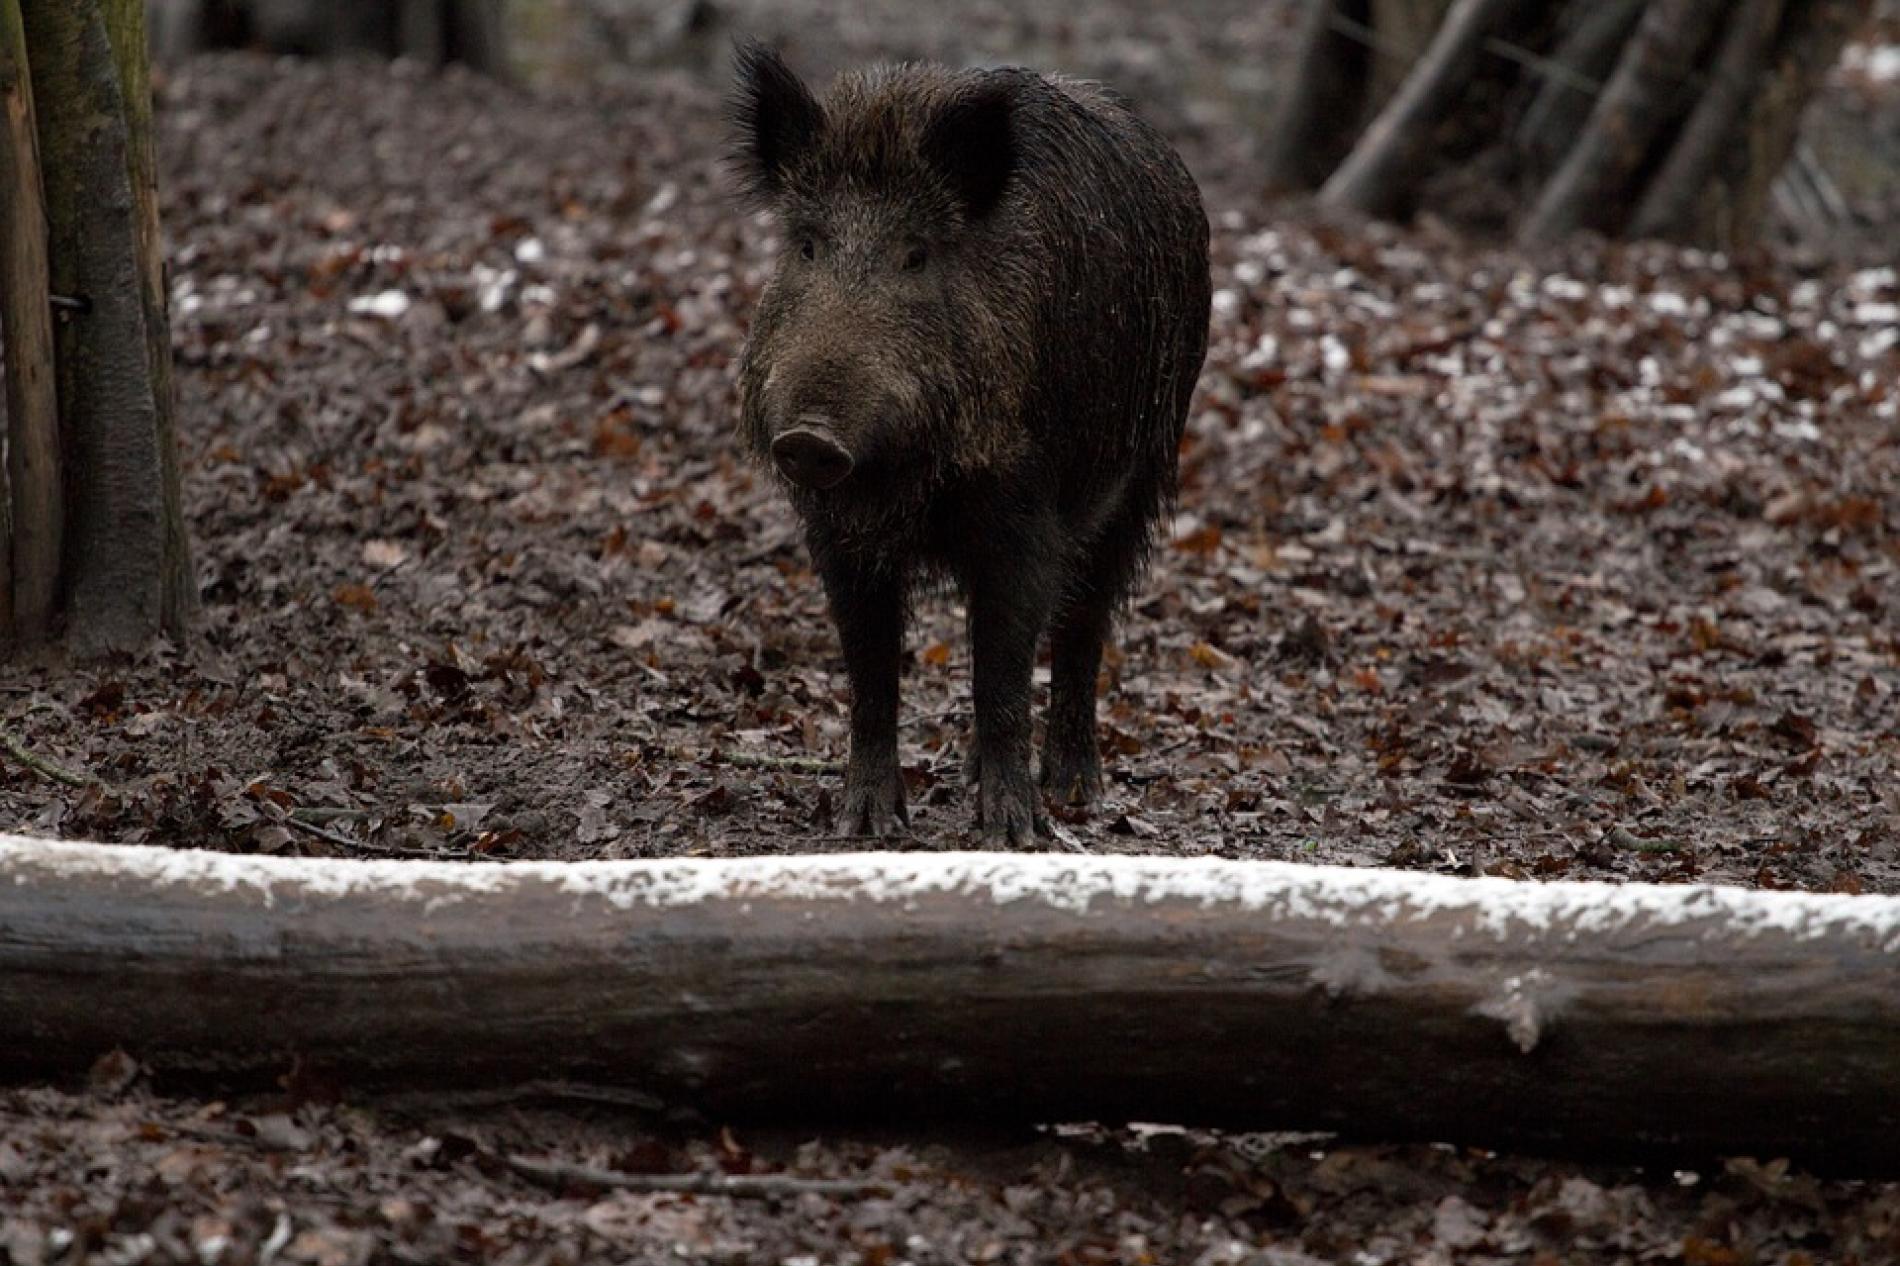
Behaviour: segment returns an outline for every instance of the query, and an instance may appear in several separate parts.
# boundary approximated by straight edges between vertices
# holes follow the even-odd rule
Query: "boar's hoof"
[[[1041,775],[1041,784],[1045,791],[1059,803],[1077,807],[1094,804],[1104,792],[1104,778],[1099,756],[1092,752],[1081,755],[1049,750],[1044,753]]]
[[[779,471],[794,484],[813,490],[824,490],[834,487],[848,477],[854,467],[854,459],[851,453],[827,427],[802,423],[778,435],[772,442],[772,454]]]
[[[979,825],[984,846],[991,848],[1026,849],[1035,847],[1037,828],[1036,798],[1026,778],[1017,786],[1011,780],[984,777],[979,794]]]
[[[859,779],[848,778],[843,815],[838,825],[843,835],[885,838],[901,835],[909,824],[901,777],[894,769],[887,777]]]

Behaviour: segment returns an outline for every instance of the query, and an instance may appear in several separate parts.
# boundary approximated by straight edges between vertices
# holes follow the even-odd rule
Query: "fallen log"
[[[12,1077],[69,1074],[122,1047],[163,1078],[268,1079],[301,1058],[354,1093],[557,1078],[629,1087],[724,1118],[1169,1121],[1524,1147],[1577,1154],[1789,1155],[1812,1167],[1891,1168],[1900,1092],[1900,898],[1755,892],[1717,887],[1515,882],[1264,862],[1001,854],[890,854],[481,866],[426,862],[285,859],[0,837],[0,1072]]]

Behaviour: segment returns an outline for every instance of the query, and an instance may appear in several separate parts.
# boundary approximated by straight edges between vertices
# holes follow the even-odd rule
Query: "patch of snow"
[[[1847,46],[1842,52],[1840,64],[1843,70],[1863,76],[1870,81],[1881,84],[1900,82],[1900,45],[1874,45],[1855,43]]]
[[[1900,344],[1900,327],[1890,326],[1867,336],[1860,341],[1857,347],[1857,353],[1861,358],[1869,360],[1877,359]]]
[[[351,313],[393,320],[399,318],[406,313],[411,305],[410,297],[403,291],[396,289],[389,289],[370,295],[357,296],[349,301],[348,309]]]
[[[1814,423],[1805,419],[1798,419],[1792,421],[1775,423],[1772,429],[1774,434],[1781,438],[1805,442],[1818,442],[1822,437],[1822,432]]]
[[[1490,877],[1464,878],[1392,870],[1200,858],[979,853],[870,853],[810,856],[574,862],[527,862],[499,865],[390,860],[338,861],[55,841],[0,834],[0,885],[54,885],[69,879],[114,877],[122,884],[159,890],[180,888],[273,907],[279,901],[377,900],[418,903],[424,911],[467,901],[504,900],[511,894],[541,889],[627,912],[723,905],[738,913],[748,901],[804,902],[819,907],[867,903],[905,911],[930,898],[947,897],[1006,906],[1033,905],[1084,919],[1099,910],[1179,906],[1341,928],[1436,923],[1456,938],[1574,940],[1584,935],[1622,934],[1803,939],[1848,936],[1887,953],[1900,953],[1900,897],[1756,891],[1731,887],[1573,881],[1537,883]]]
[[[1668,291],[1655,291],[1647,297],[1650,310],[1660,315],[1683,316],[1690,314],[1690,306],[1687,300],[1680,294]]]

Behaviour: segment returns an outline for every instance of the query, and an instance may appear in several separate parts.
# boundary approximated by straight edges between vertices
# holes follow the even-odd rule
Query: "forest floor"
[[[821,594],[782,498],[734,449],[732,367],[771,252],[771,225],[733,210],[721,177],[718,89],[684,72],[549,94],[381,67],[299,65],[236,57],[201,60],[164,79],[160,112],[187,497],[204,599],[203,644],[132,665],[9,667],[0,683],[6,734],[78,784],[0,762],[0,827],[26,833],[307,855],[514,858],[705,856],[860,847],[833,834],[847,685]],[[1183,502],[1104,674],[1108,802],[1055,820],[1049,848],[1306,860],[1488,874],[1900,893],[1900,274],[1854,250],[1715,255],[1588,242],[1532,259],[1435,230],[1327,225],[1261,205],[1238,134],[1187,110],[1177,133],[1211,207],[1217,292],[1210,354],[1183,455]],[[561,1261],[1240,1263],[1849,1262],[1900,1259],[1900,1186],[1817,1180],[1764,1156],[1675,1173],[1329,1140],[1069,1128],[1022,1138],[800,1140],[593,1104],[389,1108],[291,1086],[272,1100],[181,1100],[112,1063],[88,1086],[0,1090],[0,1262]],[[959,775],[970,662],[953,596],[923,601],[904,680],[903,756],[918,850],[970,847],[972,807]],[[509,1155],[554,1155],[639,1172],[700,1168],[879,1177],[891,1197],[754,1200],[537,1188],[507,1168]]]

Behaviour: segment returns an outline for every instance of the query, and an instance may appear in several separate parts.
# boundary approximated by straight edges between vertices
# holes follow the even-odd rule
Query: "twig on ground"
[[[354,850],[365,849],[376,852],[380,846],[365,844],[313,822],[287,814],[281,820],[285,825],[342,847]]]
[[[933,712],[914,714],[906,719],[905,725],[935,724],[958,718],[964,715],[967,709],[961,706],[957,706]]]
[[[104,781],[91,774],[74,770],[32,752],[18,737],[7,731],[0,731],[0,745],[20,764],[50,780],[73,788],[104,787]]]
[[[376,856],[399,857],[429,860],[493,860],[468,851],[453,853],[380,844],[369,840],[352,838],[313,822],[296,816],[292,813],[277,819],[285,825],[349,851]]]
[[[327,806],[306,806],[290,809],[288,816],[301,822],[318,823],[339,820],[352,820],[365,818],[371,816],[372,810],[362,808]]]
[[[511,1170],[539,1184],[557,1187],[570,1184],[655,1193],[673,1193],[768,1199],[809,1194],[842,1198],[888,1197],[893,1191],[890,1183],[857,1180],[801,1178],[789,1175],[657,1174],[634,1174],[569,1163],[508,1155],[501,1158]]]
[[[372,594],[378,591],[381,585],[395,574],[412,564],[416,560],[416,555],[408,555],[400,560],[381,569],[372,579],[368,587]]]

